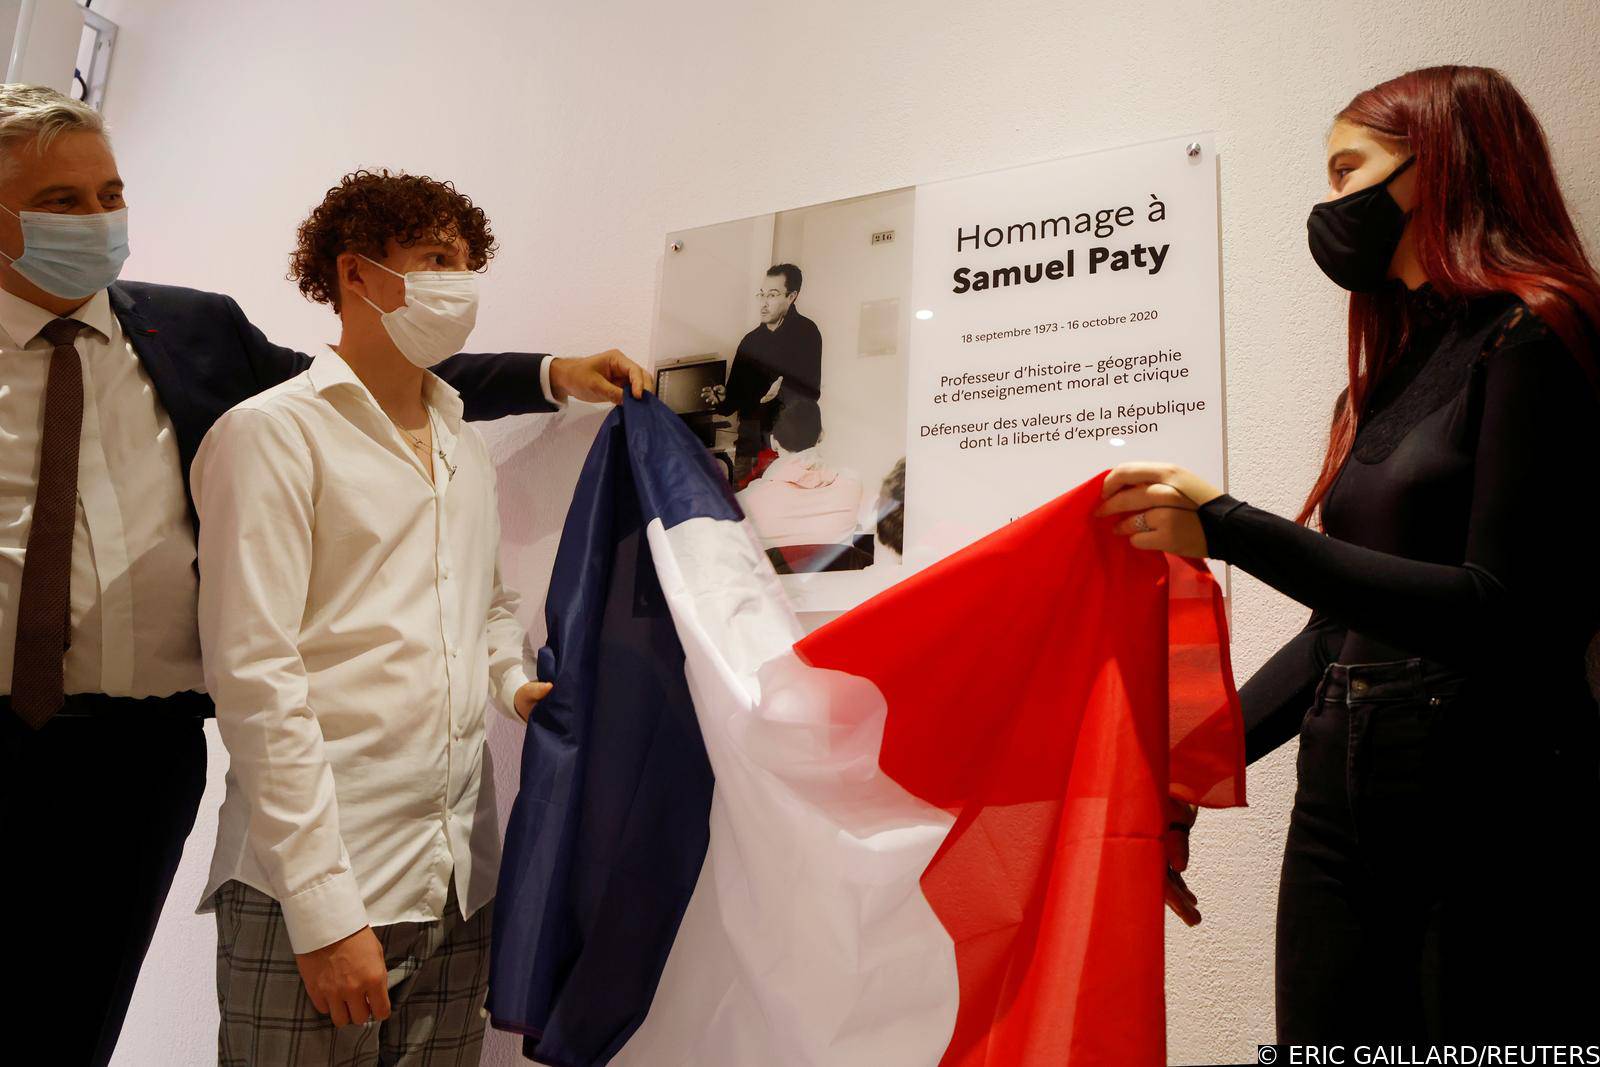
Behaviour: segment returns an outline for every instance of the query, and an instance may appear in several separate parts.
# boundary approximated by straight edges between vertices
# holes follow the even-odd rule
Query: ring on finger
[[[1148,520],[1146,512],[1140,512],[1134,516],[1132,523],[1132,528],[1137,532],[1145,533],[1152,532],[1152,528]]]

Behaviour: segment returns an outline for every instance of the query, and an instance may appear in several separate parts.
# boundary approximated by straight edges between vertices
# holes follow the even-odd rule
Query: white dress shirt
[[[231,761],[212,868],[201,911],[221,884],[237,878],[280,902],[294,951],[309,952],[371,925],[440,919],[452,873],[463,913],[469,916],[494,896],[501,847],[483,719],[491,695],[512,717],[514,693],[528,680],[521,661],[524,633],[513,616],[517,599],[499,580],[495,475],[482,438],[462,421],[458,394],[431,374],[425,387],[436,443],[449,460],[434,459],[432,481],[406,441],[347,364],[332,351],[320,354],[309,371],[227,412],[204,439],[190,474],[201,521],[199,606],[207,682]]]
[[[64,661],[64,692],[137,697],[162,696],[203,687],[196,619],[195,537],[185,499],[178,448],[172,423],[102,290],[69,315],[89,326],[75,340],[83,370],[84,412],[80,446],[77,508],[71,568],[71,644]],[[18,602],[38,477],[45,391],[52,346],[38,334],[56,315],[0,289],[0,694],[11,690]]]

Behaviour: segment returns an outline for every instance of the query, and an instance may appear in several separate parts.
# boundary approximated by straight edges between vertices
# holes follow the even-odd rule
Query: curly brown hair
[[[298,228],[296,247],[291,254],[289,276],[308,299],[340,308],[336,258],[343,252],[355,252],[379,259],[385,256],[390,240],[405,248],[421,243],[444,242],[457,235],[467,244],[469,269],[481,270],[497,250],[485,213],[449,182],[422,176],[384,171],[359,170],[345,175]]]

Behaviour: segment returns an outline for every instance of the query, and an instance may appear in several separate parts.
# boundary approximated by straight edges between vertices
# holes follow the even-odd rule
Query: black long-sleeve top
[[[783,379],[778,398],[780,402],[797,397],[815,401],[820,397],[822,340],[816,324],[792,307],[775,330],[762,324],[750,331],[740,342],[727,379],[725,400],[717,408],[719,414],[752,414],[777,378]]]
[[[1600,455],[1600,399],[1580,364],[1547,327],[1510,296],[1448,302],[1427,286],[1405,297],[1413,329],[1400,359],[1376,386],[1361,418],[1351,454],[1323,502],[1323,534],[1222,495],[1198,512],[1211,557],[1234,564],[1314,610],[1310,622],[1240,689],[1247,727],[1247,758],[1253,761],[1295,736],[1325,666],[1422,658],[1505,698],[1507,717],[1559,744],[1593,749],[1598,709],[1585,677],[1585,651],[1600,625],[1600,569],[1592,555],[1600,508],[1595,471]]]

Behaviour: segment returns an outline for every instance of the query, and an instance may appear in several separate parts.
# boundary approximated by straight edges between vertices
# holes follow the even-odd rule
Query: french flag
[[[615,1063],[664,1067],[955,1067],[1159,1063],[1164,1060],[1163,915],[1165,796],[1217,807],[1243,804],[1243,742],[1220,595],[1205,567],[1131,548],[1091,514],[1100,498],[1098,477],[807,635],[721,474],[697,440],[663,404],[648,395],[611,413],[588,456],[564,529],[547,602],[548,644],[539,652],[539,676],[555,685],[530,722],[499,882],[488,1006],[494,1026],[526,1035],[524,1053],[554,1067]]]

